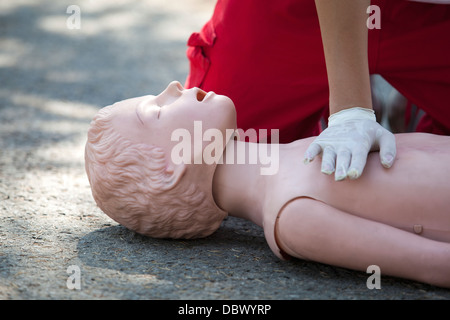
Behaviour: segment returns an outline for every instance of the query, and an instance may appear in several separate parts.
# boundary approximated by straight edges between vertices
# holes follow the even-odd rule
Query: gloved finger
[[[318,155],[322,152],[322,148],[318,143],[314,142],[310,144],[305,153],[303,162],[306,164],[310,162]]]
[[[333,148],[329,146],[327,146],[323,151],[321,168],[321,172],[329,175],[333,173],[335,171],[336,155],[336,154]]]
[[[336,165],[335,180],[338,181],[344,180],[347,176],[347,174],[350,164],[352,156],[351,152],[346,148],[343,148],[339,150],[337,154]]]
[[[381,136],[379,139],[380,153],[380,159],[382,164],[385,168],[389,168],[393,165],[396,155],[396,144],[395,135],[390,132],[386,130]]]
[[[357,151],[352,154],[351,164],[347,173],[347,177],[351,179],[356,179],[360,177],[363,171],[367,161],[368,152],[361,151]]]

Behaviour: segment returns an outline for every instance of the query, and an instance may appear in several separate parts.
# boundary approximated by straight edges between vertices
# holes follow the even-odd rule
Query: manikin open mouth
[[[203,100],[207,94],[206,92],[199,88],[198,89],[197,94],[196,98],[197,96],[197,100],[201,102],[202,100],[203,102]]]

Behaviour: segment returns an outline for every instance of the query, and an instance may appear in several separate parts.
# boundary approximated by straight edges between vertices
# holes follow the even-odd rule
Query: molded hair
[[[134,143],[115,132],[111,124],[113,116],[112,105],[101,109],[91,122],[85,149],[85,168],[91,187],[93,197],[99,208],[110,217],[127,228],[141,234],[156,238],[196,238],[205,237],[216,231],[227,214],[208,199],[205,193],[196,189],[195,185],[181,179],[184,174],[186,168],[184,164],[179,166],[174,170],[168,171],[163,149],[156,146],[140,143]]]

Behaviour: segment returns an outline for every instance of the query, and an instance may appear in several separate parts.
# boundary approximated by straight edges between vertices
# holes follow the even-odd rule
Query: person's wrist
[[[374,110],[368,108],[358,107],[351,107],[353,108],[344,109],[333,114],[329,116],[328,121],[328,127],[332,126],[337,125],[349,120],[371,120],[376,121],[376,118]]]

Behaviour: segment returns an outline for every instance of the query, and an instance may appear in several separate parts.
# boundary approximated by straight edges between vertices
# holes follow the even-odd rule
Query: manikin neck
[[[247,158],[243,165],[238,162],[239,153],[245,151],[245,155],[249,155],[252,143],[230,140],[226,147],[222,159],[223,164],[218,164],[215,171],[213,181],[213,196],[218,206],[232,216],[249,220],[262,227],[263,225],[263,207],[267,192],[268,181],[270,176],[261,174],[261,165],[258,160],[256,164],[250,164]],[[226,156],[232,152],[232,156]]]

